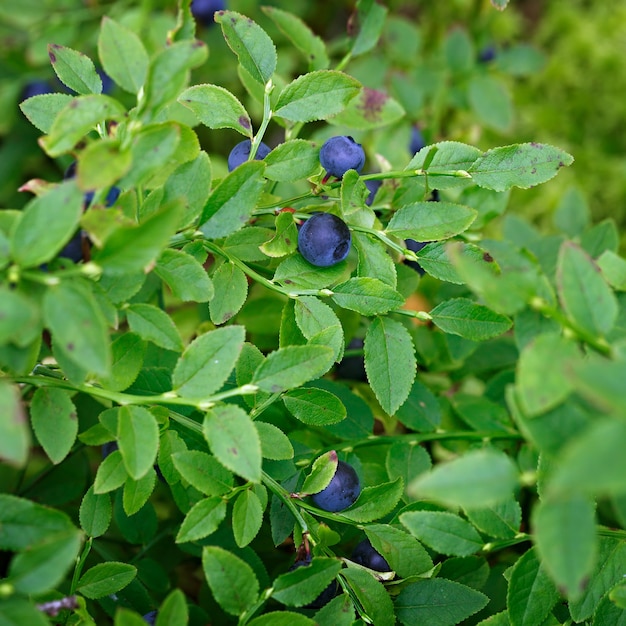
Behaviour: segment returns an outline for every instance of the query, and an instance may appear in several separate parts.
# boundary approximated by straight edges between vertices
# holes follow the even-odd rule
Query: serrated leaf
[[[314,462],[311,467],[311,471],[307,476],[301,488],[300,493],[304,495],[311,495],[319,493],[327,487],[337,472],[338,461],[336,451],[332,450],[319,456]]]
[[[334,354],[332,349],[326,346],[316,345],[309,345],[305,346],[290,346],[274,351],[260,364],[255,373],[252,382],[261,389],[273,393],[277,393],[300,386],[309,381],[320,377],[331,367],[334,360]]]
[[[187,347],[175,366],[172,380],[174,389],[183,397],[196,398],[206,398],[220,389],[234,367],[241,351],[245,337],[245,329],[241,326],[230,326],[211,331],[199,336]]]
[[[218,604],[228,613],[234,615],[240,615],[256,602],[259,591],[259,582],[250,565],[238,557],[218,546],[204,546],[202,554],[202,564],[206,579],[213,595]]]
[[[294,306],[295,321],[305,338],[309,340],[313,340],[315,336],[323,332],[332,329],[336,331],[333,336],[333,341],[328,341],[327,345],[334,350],[334,361],[340,361],[343,354],[344,346],[343,329],[339,319],[332,309],[318,298],[311,296],[304,296],[297,299]]]
[[[263,458],[274,460],[287,460],[294,458],[294,449],[287,435],[279,428],[275,425],[257,420],[254,422],[260,438],[262,453]]]
[[[67,47],[56,44],[48,44],[48,53],[53,69],[62,83],[74,91],[80,94],[100,94],[102,91],[102,81],[100,77],[97,73],[94,65],[90,58],[82,53]]]
[[[136,379],[143,366],[146,346],[142,338],[132,332],[126,332],[118,337],[112,344],[112,364],[110,376],[100,379],[106,387],[113,391],[120,391],[129,387]]]
[[[246,110],[239,100],[227,90],[220,86],[208,84],[191,86],[178,96],[178,101],[193,111],[200,122],[212,129],[230,128],[252,139],[252,123]]]
[[[263,520],[263,509],[260,501],[258,497],[253,491],[248,489],[240,494],[235,501],[233,506],[232,521],[232,525],[235,541],[239,547],[243,547],[249,544],[253,540],[260,530]]]
[[[71,95],[54,93],[34,96],[21,102],[19,106],[25,116],[36,128],[44,133],[49,133],[57,116],[73,99]]]
[[[127,478],[124,485],[122,502],[125,514],[129,517],[139,512],[146,503],[153,492],[156,482],[156,471],[151,467],[146,474],[139,479]]]
[[[262,459],[260,439],[254,424],[248,415],[240,408],[234,405],[225,405],[216,407],[206,413],[203,425],[203,432],[212,452],[220,463],[236,474],[253,482],[260,482],[262,473],[261,469]]]
[[[130,93],[137,94],[145,82],[149,63],[149,57],[140,39],[134,32],[107,16],[103,16],[101,24],[98,41],[98,53],[105,72],[121,87]]]
[[[437,241],[449,238],[466,230],[476,218],[477,214],[476,210],[462,205],[445,202],[418,202],[403,207],[394,214],[387,227],[385,232],[392,235],[411,238],[420,241]]]
[[[395,602],[395,609],[397,617],[404,626],[411,626],[422,623],[432,626],[455,626],[487,605],[489,599],[486,595],[459,583],[439,578],[432,578],[410,584],[400,592]]]
[[[506,500],[492,506],[475,509],[466,509],[465,514],[475,527],[485,534],[492,537],[506,539],[512,538],[519,532],[522,514],[520,504],[512,497]]]
[[[351,54],[354,58],[372,49],[378,41],[382,31],[388,11],[387,7],[373,0],[359,0],[356,4],[356,14],[355,18],[356,25],[354,42],[351,49]]]
[[[447,333],[454,334],[473,341],[484,341],[498,336],[505,332],[512,326],[512,322],[509,318],[494,311],[482,305],[477,304],[465,298],[454,298],[443,302],[430,311],[434,324]]]
[[[159,436],[158,424],[153,414],[145,408],[138,406],[122,406],[118,412],[117,440],[124,464],[129,476],[137,480],[143,477],[153,466],[157,455]]]
[[[468,179],[449,176],[450,172],[467,171],[482,153],[478,148],[458,142],[448,141],[443,141],[423,148],[413,156],[405,170],[420,169],[425,169],[432,178],[429,180],[436,181],[437,189],[443,189],[467,184]]]
[[[347,580],[350,587],[369,616],[377,626],[393,626],[396,622],[394,612],[394,606],[391,597],[383,585],[373,576],[368,572],[361,569],[349,568],[342,572],[342,576]]]
[[[358,255],[357,276],[377,278],[394,289],[398,287],[398,280],[396,266],[386,246],[381,242],[370,235],[358,232],[352,233],[352,241]]]
[[[275,611],[267,613],[256,618],[249,622],[249,626],[316,626],[320,623],[301,614],[282,610],[284,611]]]
[[[284,88],[280,94],[274,108],[274,115],[292,122],[299,122],[303,123],[318,120],[326,119],[335,115],[343,110],[351,99],[358,95],[362,85],[351,76],[335,70],[317,70],[298,77]]]
[[[446,463],[437,465],[430,473],[420,476],[408,486],[409,495],[426,498],[452,506],[461,506],[467,508],[476,508],[493,505],[510,497],[518,482],[518,475],[516,467],[507,455],[494,449],[471,450],[460,457]]]
[[[566,152],[547,144],[533,143],[525,143],[496,148],[488,151],[478,158],[468,170],[474,180],[479,186],[498,191],[504,191],[514,186],[522,188],[528,188],[542,183],[553,178],[561,167],[568,166],[573,163],[573,157]]]
[[[265,164],[261,161],[254,160],[245,162],[230,172],[212,192],[204,208],[200,221],[200,229],[207,238],[214,239],[230,235],[243,227],[250,217],[255,208],[265,183],[264,174]]]
[[[612,329],[618,314],[618,304],[614,294],[604,279],[599,268],[582,248],[572,242],[565,242],[560,248],[557,266],[557,288],[560,302],[569,318],[580,328],[594,336],[604,336]]]
[[[401,478],[397,478],[391,482],[383,483],[370,487],[365,487],[361,492],[356,502],[347,509],[342,511],[342,515],[356,522],[363,523],[379,519],[394,510],[401,498],[404,490],[404,483]]]
[[[67,456],[75,441],[78,430],[78,422],[76,409],[67,391],[56,388],[48,388],[44,387],[36,390],[31,401],[30,409],[32,426],[38,440],[53,463],[58,464]]]
[[[338,423],[346,417],[346,409],[342,402],[333,394],[325,390],[307,387],[303,387],[286,392],[282,397],[285,406],[292,415],[305,424],[313,426],[321,426]]]
[[[277,258],[285,256],[296,251],[297,246],[298,232],[294,219],[291,213],[287,212],[282,212],[276,217],[275,224],[276,231],[272,239],[263,243],[260,247],[261,251],[267,256]]]
[[[337,559],[325,557],[314,557],[309,565],[300,566],[291,571],[277,577],[273,585],[273,597],[284,604],[291,606],[303,606],[314,601],[317,597],[334,579],[341,569],[341,562]]]
[[[601,271],[606,281],[615,289],[621,291],[626,291],[626,260],[610,250],[605,250],[597,260],[597,264]]]
[[[203,499],[198,502],[190,509],[182,523],[176,538],[176,543],[182,543],[196,541],[204,538],[214,533],[225,518],[227,509],[226,502],[220,497],[214,496]]]
[[[334,287],[332,299],[341,307],[369,316],[386,313],[395,308],[399,308],[404,302],[403,296],[390,286],[375,278],[361,277],[348,279],[349,280]]]
[[[532,524],[536,548],[541,558],[542,565],[556,584],[565,591],[570,599],[575,599],[581,594],[585,583],[592,571],[595,561],[597,549],[595,510],[593,501],[587,497],[579,494],[572,494],[567,496],[544,499],[533,509]]]
[[[403,118],[406,114],[404,109],[400,103],[384,91],[363,87],[358,95],[350,100],[344,110],[328,119],[328,123],[353,129],[365,130],[380,128],[394,123]]]
[[[76,590],[89,599],[97,599],[118,592],[129,584],[135,577],[137,573],[137,569],[132,565],[119,562],[112,562],[108,562],[99,564],[91,568],[84,573],[79,580],[77,585]]]
[[[104,459],[100,464],[96,473],[93,487],[95,494],[100,494],[107,493],[116,489],[124,484],[128,476],[121,454],[119,450],[115,450]]]
[[[205,302],[211,299],[214,294],[213,284],[201,264],[190,255],[182,251],[171,249],[166,249],[161,253],[155,268],[155,273],[167,283],[174,295],[184,301]]]
[[[264,160],[265,166],[265,176],[270,180],[281,182],[290,182],[306,178],[314,174],[320,169],[319,154],[319,145],[302,139],[294,139],[280,144],[267,155]]]
[[[109,527],[112,517],[112,509],[110,497],[108,493],[102,494],[96,494],[92,485],[85,494],[82,500],[79,511],[79,516],[81,528],[91,537],[98,537],[104,534]]]
[[[432,464],[430,457],[424,448],[411,442],[396,442],[389,447],[386,458],[386,469],[390,479],[394,480],[398,477],[402,479],[405,486],[418,476],[431,468]]]
[[[511,126],[513,119],[513,105],[511,97],[503,81],[492,76],[479,74],[470,79],[468,89],[468,97],[471,108],[482,124],[505,133]]]
[[[161,605],[158,610],[156,626],[187,626],[189,618],[189,611],[187,605],[185,594],[182,590],[177,588],[170,592]]]
[[[219,496],[228,492],[233,486],[233,475],[213,457],[203,452],[196,450],[184,450],[172,454],[171,458],[176,469],[187,482],[200,492],[210,496]]]
[[[420,432],[430,432],[435,430],[441,422],[442,417],[441,408],[437,398],[417,377],[414,381],[408,397],[402,406],[396,411],[395,415],[401,423],[413,430]]]
[[[5,463],[19,467],[23,467],[28,459],[31,440],[30,431],[18,388],[5,380],[0,380],[0,460]]]
[[[415,350],[410,334],[402,324],[389,318],[378,317],[373,320],[367,331],[364,343],[365,365],[368,380],[375,395],[384,411],[391,415],[405,402],[410,393],[415,376],[416,368]]]
[[[127,321],[131,330],[136,333],[144,340],[153,342],[154,344],[167,350],[171,350],[179,352],[183,350],[183,344],[178,330],[170,316],[164,311],[153,305],[141,303],[129,305],[126,310]]]
[[[298,254],[287,258],[281,262],[277,268],[274,276],[274,280],[288,288],[292,289],[321,289],[329,286],[335,283],[343,277],[346,272],[347,266],[346,260],[329,267],[318,267],[311,264]]]
[[[220,24],[227,44],[236,55],[240,64],[251,76],[255,81],[265,85],[271,78],[276,68],[277,59],[275,46],[271,39],[263,29],[251,19],[233,11],[220,11],[215,14],[215,21]]]
[[[209,312],[212,322],[217,325],[223,324],[236,315],[245,303],[248,293],[248,282],[246,276],[242,270],[233,263],[227,262],[219,266],[212,277],[215,295],[209,302]]]

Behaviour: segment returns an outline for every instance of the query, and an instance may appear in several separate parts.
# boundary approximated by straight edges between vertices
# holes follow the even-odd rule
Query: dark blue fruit
[[[338,589],[338,585],[336,580],[333,580],[312,602],[304,606],[305,609],[319,609],[326,605],[337,595]],[[293,565],[288,569],[291,571],[303,566],[308,566],[312,563],[310,555],[302,559],[295,561]]]
[[[251,141],[248,139],[237,144],[231,151],[228,157],[228,169],[230,173],[232,171],[237,167],[248,160],[249,158],[251,147]],[[258,148],[255,156],[255,160],[263,160],[272,150],[265,143],[261,142]]]
[[[488,63],[494,60],[496,57],[497,52],[495,47],[492,43],[491,45],[485,46],[479,53],[478,57],[478,61],[482,63]]]
[[[388,572],[392,570],[384,557],[377,551],[373,547],[368,539],[363,539],[355,548],[351,556],[351,560],[367,568],[380,572]]]
[[[313,503],[319,508],[327,511],[334,512],[342,511],[350,506],[356,501],[359,496],[361,491],[359,478],[353,467],[344,461],[338,461],[336,472],[328,486],[320,492],[311,496]]]
[[[103,460],[107,458],[110,454],[117,450],[118,450],[118,446],[117,441],[113,441],[103,444],[102,447],[101,452]]]
[[[356,143],[352,137],[348,136],[334,136],[329,139],[322,145],[319,156],[321,165],[329,174],[341,179],[348,170],[353,169],[360,173],[365,163],[365,154],[361,144]]]
[[[335,373],[339,379],[367,382],[367,379],[364,362],[364,357],[362,354],[359,356],[350,356],[344,357],[336,367]],[[362,338],[353,338],[347,346],[347,350],[362,350],[364,343]]]
[[[298,234],[298,248],[303,257],[313,265],[321,267],[326,267],[334,265],[344,260],[348,255],[351,244],[351,234],[349,228],[341,218],[329,213],[315,213],[300,228]]]
[[[82,233],[79,229],[74,235],[71,240],[67,243],[58,255],[58,256],[72,260],[74,263],[78,263],[83,260],[83,238]]]
[[[96,71],[100,77],[102,82],[102,94],[107,94],[111,93],[114,87],[114,82],[103,69],[98,68]]]
[[[411,137],[409,145],[409,152],[413,155],[418,152],[427,145],[422,133],[420,129],[417,125],[413,125],[411,133]]]
[[[21,94],[21,101],[25,100],[33,96],[42,95],[55,92],[52,88],[46,81],[39,80],[35,80],[26,84]]]
[[[405,242],[406,247],[414,252],[419,252],[423,248],[430,242],[419,242],[412,239],[406,239]],[[417,261],[410,260],[408,259],[404,259],[404,263],[408,266],[412,268],[416,271],[421,275],[425,275],[425,271]]]
[[[225,0],[193,0],[190,8],[192,14],[196,20],[206,26],[210,26],[214,24],[214,13],[225,9]]]
[[[152,626],[154,626],[156,622],[158,611],[154,610],[144,615],[143,616],[143,620],[148,624]]]
[[[371,179],[364,181],[367,188],[369,190],[369,194],[365,201],[367,206],[371,206],[375,198],[376,194],[378,190],[382,184],[382,180],[374,179]]]

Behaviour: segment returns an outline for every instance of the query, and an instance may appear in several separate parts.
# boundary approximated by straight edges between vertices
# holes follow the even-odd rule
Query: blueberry
[[[352,553],[351,560],[367,568],[380,572],[388,572],[392,570],[385,558],[377,551],[373,547],[368,539],[363,539],[355,548]]]
[[[319,609],[326,605],[337,595],[338,587],[337,581],[333,580],[312,602],[304,606],[305,609]],[[308,566],[312,563],[310,555],[302,559],[295,561],[293,565],[288,569],[291,571],[303,566]]]
[[[118,450],[118,446],[117,441],[112,441],[106,443],[102,445],[102,449],[101,451],[103,460],[107,458],[110,454],[117,450]]]
[[[433,189],[430,196],[427,201],[435,202],[439,202],[440,200],[440,194],[438,190],[439,189]]]
[[[405,242],[406,247],[414,252],[419,252],[423,248],[430,242],[419,242],[412,239],[406,239]],[[405,259],[404,262],[407,266],[411,267],[421,275],[425,275],[425,271],[417,261]]]
[[[79,229],[72,238],[64,247],[58,255],[58,256],[72,260],[74,263],[78,263],[83,260],[83,240],[82,233]]]
[[[154,610],[142,616],[144,621],[148,624],[152,626],[154,626],[156,622],[158,611]]]
[[[366,205],[370,207],[373,202],[375,197],[378,190],[382,184],[382,180],[374,179],[371,179],[364,181],[367,188],[369,190],[369,194],[365,201]]]
[[[225,9],[225,0],[193,0],[190,8],[192,14],[196,20],[206,26],[210,26],[214,24],[214,13]]]
[[[34,80],[26,84],[21,94],[21,101],[25,100],[33,96],[42,95],[55,92],[47,81],[38,80]]]
[[[478,56],[478,61],[482,63],[488,63],[494,60],[496,57],[497,52],[495,46],[492,44],[490,44],[481,49]]]
[[[352,356],[344,357],[336,367],[335,372],[340,379],[367,382],[367,378],[364,363],[364,355]],[[348,350],[355,350],[362,349],[364,344],[363,339],[359,338],[353,338],[347,346]]]
[[[237,144],[231,151],[228,157],[228,169],[230,173],[237,167],[248,160],[249,158],[251,147],[251,140],[247,139]],[[261,142],[258,148],[255,156],[255,160],[262,160],[270,153],[271,149],[265,143]]]
[[[411,133],[411,137],[409,145],[409,152],[413,155],[418,152],[427,145],[419,126],[413,125]]]
[[[96,70],[102,81],[102,94],[107,94],[111,93],[114,87],[114,82],[103,69],[99,68]]]
[[[360,173],[365,163],[365,154],[361,144],[356,143],[352,137],[348,136],[334,136],[327,140],[321,147],[319,156],[321,164],[329,175],[341,178],[348,170],[353,169]]]
[[[329,213],[315,213],[300,228],[298,234],[298,248],[303,257],[313,265],[321,267],[326,267],[334,265],[344,260],[348,255],[351,244],[351,234],[349,228],[341,218]]]
[[[352,505],[357,499],[360,494],[360,483],[358,475],[352,466],[343,461],[338,461],[336,472],[328,486],[320,492],[311,496],[313,503],[319,508],[327,511],[334,512],[342,511]]]

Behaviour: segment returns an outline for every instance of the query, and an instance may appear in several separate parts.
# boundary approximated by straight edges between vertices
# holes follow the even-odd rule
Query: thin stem
[[[262,481],[268,488],[275,495],[285,504],[295,518],[303,533],[310,533],[306,522],[300,513],[297,506],[294,504],[293,500],[285,489],[267,473],[263,470],[262,477]],[[312,509],[317,512],[316,508]]]
[[[273,113],[271,107],[270,96],[274,88],[271,78],[265,86],[264,93],[264,109],[263,118],[257,134],[256,134],[252,143],[248,160],[253,160],[255,157]]]
[[[484,545],[481,551],[486,554],[495,552],[524,542],[531,541],[531,535],[524,533],[520,532],[513,538],[505,540],[495,542],[491,542]]]
[[[89,537],[86,542],[81,555],[78,561],[74,571],[71,583],[70,591],[69,595],[73,595],[75,591],[86,560],[91,550],[93,542],[93,538]]]

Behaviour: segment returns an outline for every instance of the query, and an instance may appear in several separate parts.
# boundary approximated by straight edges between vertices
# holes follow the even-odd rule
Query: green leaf
[[[30,448],[31,438],[26,415],[21,402],[21,398],[18,388],[5,380],[0,380],[0,461],[22,468],[27,462]]]
[[[78,159],[77,174],[77,180],[81,189],[92,189],[109,187],[119,181],[127,172],[131,166],[132,162],[131,152],[127,149],[121,149],[120,142],[116,139],[104,139],[97,142],[91,143],[86,149],[82,151]],[[116,224],[121,218],[110,216],[110,220]],[[88,226],[83,219],[83,226]],[[93,219],[94,210],[90,214]]]
[[[275,46],[271,39],[263,29],[251,19],[233,11],[220,11],[215,14],[215,21],[220,24],[227,44],[236,55],[240,64],[250,75],[255,81],[264,85],[270,80],[276,68],[277,59]]]
[[[334,341],[329,341],[328,346],[334,349],[334,359],[336,362],[340,361],[343,354],[344,344],[343,328],[339,319],[331,307],[324,303],[318,298],[311,296],[302,296],[296,300],[294,307],[295,319],[297,325],[306,339],[311,340],[324,331],[335,329]]]
[[[195,450],[184,450],[173,454],[171,458],[176,469],[186,481],[190,483],[193,487],[202,493],[211,496],[219,496],[228,492],[233,486],[233,475],[213,457],[203,452]]]
[[[626,291],[626,260],[616,254],[610,250],[605,250],[597,260],[597,264],[601,271],[606,281],[615,289],[621,291]]]
[[[451,403],[455,411],[461,419],[475,430],[481,431],[498,430],[507,432],[511,432],[513,429],[511,421],[507,411],[502,405],[492,401],[487,398],[471,394],[461,393],[454,394]]]
[[[574,389],[574,384],[571,379],[572,366],[581,361],[581,354],[575,342],[558,334],[548,333],[538,336],[523,349],[517,365],[516,387],[517,397],[524,414],[530,417],[541,414],[557,406],[566,399]]]
[[[309,70],[316,70],[328,68],[329,60],[324,41],[313,33],[307,24],[304,23],[300,18],[293,14],[275,7],[266,6],[262,6],[261,9],[265,15],[271,18],[274,23],[289,40],[292,45],[302,54],[309,64]]]
[[[511,97],[503,81],[489,75],[476,75],[469,81],[468,93],[469,103],[476,116],[485,126],[493,128],[505,133],[511,126],[513,119],[513,105]]]
[[[122,406],[118,413],[118,430],[117,435],[119,447],[123,461],[129,476],[137,480],[143,477],[154,465],[158,448],[159,434],[157,421],[153,414],[145,408],[138,406]]]
[[[468,170],[474,180],[479,186],[498,191],[504,191],[514,186],[525,189],[548,181],[556,175],[561,167],[568,166],[573,163],[573,157],[564,151],[547,144],[533,143],[525,143],[496,148],[488,151],[478,158]]]
[[[553,220],[556,227],[562,232],[571,238],[581,235],[589,227],[590,217],[590,210],[586,199],[581,190],[576,187],[572,186],[565,191],[553,216]]]
[[[418,202],[403,207],[394,214],[386,229],[387,234],[414,239],[418,241],[436,241],[449,238],[466,230],[476,218],[477,214],[476,210],[462,205],[445,202]]]
[[[367,87],[363,87],[356,97],[352,98],[343,111],[327,120],[331,124],[361,130],[380,128],[392,124],[405,116],[405,110],[399,102],[385,92]]]
[[[245,611],[253,606],[257,599],[259,592],[259,582],[251,566],[240,558],[218,546],[204,546],[202,554],[202,564],[206,579],[213,595],[218,604],[228,613],[234,615],[240,615]]]
[[[382,32],[388,9],[374,0],[358,0],[356,4],[357,13],[356,16],[355,34],[352,33],[355,37],[351,50],[351,56],[354,57],[361,55],[375,47]]]
[[[276,231],[272,239],[263,243],[260,247],[261,251],[267,256],[277,258],[285,256],[296,251],[297,246],[298,232],[294,219],[291,213],[287,212],[280,212],[277,216],[275,222]]]
[[[86,571],[81,577],[78,582],[76,590],[89,599],[98,599],[117,592],[126,587],[137,576],[137,569],[132,565],[120,562],[109,561],[109,562],[99,564]]]
[[[353,98],[359,94],[362,85],[354,78],[341,72],[333,70],[318,70],[300,76],[290,83],[282,90],[274,107],[274,115],[292,122],[307,122],[326,119],[340,113]]]
[[[512,323],[509,318],[493,311],[487,307],[475,303],[465,298],[454,298],[443,302],[430,311],[434,324],[446,333],[454,334],[473,341],[484,341],[498,336],[510,329]]]
[[[187,626],[189,619],[189,612],[184,592],[180,589],[175,589],[170,592],[161,605],[158,610],[156,626]]]
[[[95,494],[101,494],[113,491],[124,484],[128,476],[122,456],[119,450],[115,450],[102,461],[97,470],[93,486]]]
[[[577,391],[589,398],[596,404],[608,411],[622,413],[626,404],[626,398],[623,392],[623,377],[626,373],[626,362],[622,360],[611,361],[597,358],[592,360],[588,359],[575,368],[574,384]]]
[[[319,622],[304,616],[304,615],[288,611],[273,611],[260,616],[254,619],[247,624],[250,626],[318,626]],[[334,623],[333,626],[342,626]]]
[[[248,282],[245,273],[233,263],[227,262],[219,266],[212,277],[215,294],[209,303],[209,311],[212,322],[217,325],[222,324],[226,322],[239,312],[241,308],[245,303],[248,293]]]
[[[208,239],[215,239],[229,235],[242,228],[249,219],[260,197],[265,181],[263,177],[265,165],[262,161],[253,160],[245,162],[228,174],[212,192],[204,208],[200,221],[200,230]]]
[[[332,450],[319,456],[312,465],[310,473],[307,476],[301,488],[300,493],[304,495],[312,495],[320,492],[327,487],[336,473],[338,464],[337,452]]]
[[[182,543],[194,541],[204,538],[215,532],[225,517],[227,509],[226,501],[218,496],[214,496],[203,499],[198,502],[190,509],[182,523],[176,538],[176,543]]]
[[[190,255],[182,251],[171,249],[166,249],[161,254],[157,262],[155,269],[156,274],[167,283],[175,296],[183,301],[205,302],[211,299],[214,294],[213,284],[201,264]]]
[[[356,618],[354,605],[352,599],[344,593],[333,599],[326,605],[316,612],[315,617],[315,622],[316,626],[351,626]],[[292,624],[285,622],[284,626],[292,626]],[[303,623],[303,626],[313,626],[313,624],[308,625]]]
[[[375,277],[396,290],[398,284],[397,269],[387,248],[382,242],[367,234],[358,232],[353,232],[352,237],[352,241],[358,255],[357,277]],[[344,187],[346,181],[347,175],[344,178]]]
[[[394,510],[401,498],[404,490],[404,482],[400,477],[388,483],[381,483],[371,487],[367,487],[362,490],[356,502],[349,508],[341,512],[343,516],[356,522],[363,523],[370,522],[383,517]]]
[[[0,622],[1,626],[22,626],[27,623],[30,626],[49,626],[50,622],[47,618],[44,613],[35,607],[32,602],[24,598],[13,596],[0,601]]]
[[[367,614],[377,626],[394,626],[396,623],[394,612],[394,606],[391,597],[383,585],[373,576],[368,572],[361,569],[353,568],[348,568],[342,572],[342,577],[346,579],[350,587]]]
[[[347,266],[346,260],[333,266],[327,267],[320,267],[314,266],[304,259],[301,255],[298,254],[287,258],[278,265],[274,277],[274,281],[283,285],[287,288],[300,289],[321,289],[333,284],[345,276]]]
[[[245,329],[241,326],[229,326],[204,333],[196,338],[186,349],[176,364],[172,378],[173,386],[179,395],[190,398],[205,398],[210,396],[222,387],[236,363],[244,343],[245,335]]]
[[[483,533],[492,537],[506,539],[511,539],[519,532],[522,514],[520,504],[512,497],[509,499],[493,505],[489,507],[484,507],[476,509],[466,509],[465,513],[470,522]]]
[[[388,524],[370,524],[365,527],[365,532],[373,547],[385,558],[392,569],[401,577],[415,576],[430,571],[433,566],[433,561],[426,550],[413,535]]]
[[[56,256],[77,230],[82,212],[83,200],[83,194],[76,186],[75,181],[67,181],[54,188],[44,195],[36,198],[27,204],[11,235],[11,255],[20,266],[27,267],[34,267],[50,260]],[[55,219],[50,219],[53,214]]]
[[[405,487],[418,476],[431,468],[432,464],[430,457],[424,448],[411,442],[396,442],[389,447],[386,458],[386,469],[390,479],[393,480],[401,478]]]
[[[533,509],[532,522],[535,543],[543,565],[559,588],[564,590],[570,599],[575,599],[581,594],[595,563],[597,549],[595,507],[592,500],[579,494],[573,494],[562,497],[544,499]]]
[[[203,425],[203,432],[212,452],[220,463],[236,474],[253,482],[260,482],[262,472],[261,468],[262,460],[260,438],[252,420],[242,409],[234,405],[223,405],[214,408],[206,413]]]
[[[612,291],[604,279],[599,268],[585,252],[577,245],[571,242],[565,242],[560,248],[557,269],[557,288],[560,302],[569,318],[581,329],[595,336],[602,336],[607,334],[612,328],[616,320],[618,312],[618,306],[617,301]]]
[[[360,277],[351,279],[334,287],[332,299],[341,307],[369,316],[386,313],[395,308],[399,308],[404,302],[404,298],[396,290],[376,278]]]
[[[245,262],[252,262],[256,261],[267,260],[267,256],[260,250],[260,246],[273,237],[274,231],[270,229],[256,226],[249,226],[244,229],[236,232],[228,236],[223,244],[223,250],[229,254]]]
[[[156,482],[156,471],[151,467],[147,473],[140,478],[136,480],[130,477],[127,478],[124,485],[122,502],[125,514],[129,517],[139,512],[146,503],[154,490]]]
[[[320,377],[331,367],[334,360],[333,350],[327,346],[315,345],[291,346],[279,349],[269,354],[267,358],[261,363],[255,372],[252,383],[257,385],[260,389],[273,393],[277,393],[300,386],[309,381]]]
[[[80,527],[91,537],[98,537],[104,534],[109,527],[112,517],[112,507],[110,497],[108,493],[100,494],[96,494],[92,485],[85,494],[82,500],[79,511]]]
[[[472,450],[453,460],[436,466],[432,471],[419,477],[408,486],[408,493],[414,497],[421,497],[452,506],[461,506],[467,508],[478,508],[492,505],[508,499],[518,483],[518,476],[516,467],[507,455],[494,449],[487,448],[478,450]]]
[[[193,86],[185,90],[178,98],[179,102],[192,110],[201,123],[213,129],[230,128],[252,139],[252,123],[246,110],[239,100],[227,90],[220,86],[207,84]]]
[[[44,133],[49,133],[57,116],[74,98],[66,94],[60,94],[55,93],[36,96],[27,99],[20,103],[19,107],[27,118],[36,128]]]
[[[335,578],[341,569],[342,564],[338,559],[325,557],[314,557],[309,565],[299,566],[292,571],[279,575],[274,582],[272,596],[278,601],[290,606],[303,606],[314,601],[317,597]]]
[[[490,600],[487,596],[462,584],[444,579],[435,578],[422,580],[411,584],[404,588],[396,598],[395,607],[397,617],[404,626],[413,626],[417,624],[427,624],[431,626],[454,626],[485,607]]]
[[[183,348],[183,344],[178,330],[170,316],[164,311],[153,305],[140,303],[129,305],[126,309],[127,320],[131,331],[137,333],[141,338],[167,350],[171,350],[180,352]]]
[[[430,432],[435,430],[441,422],[442,417],[441,410],[437,397],[417,378],[414,381],[408,397],[402,406],[396,411],[395,416],[400,422],[412,430],[420,432]]]
[[[102,81],[96,71],[94,64],[86,55],[67,47],[56,44],[48,44],[48,54],[53,68],[56,74],[63,84],[79,94],[100,94],[102,91]]]
[[[145,344],[142,338],[133,332],[126,332],[118,337],[112,344],[112,366],[110,375],[102,379],[104,386],[113,391],[120,391],[126,389],[135,381],[141,370],[144,362]]]
[[[52,333],[56,346],[70,361],[95,374],[105,376],[109,375],[111,364],[111,353],[106,323],[90,289],[80,282],[73,280],[72,282],[64,281],[57,285],[48,288],[44,296],[42,305],[45,324]]]
[[[264,160],[265,166],[265,176],[270,180],[281,182],[289,182],[306,178],[313,175],[320,169],[319,154],[319,146],[314,143],[300,139],[294,139],[280,144],[267,155]]]
[[[272,424],[260,421],[254,421],[255,425],[257,429],[260,439],[263,458],[274,460],[287,460],[294,458],[294,449],[289,439],[280,428]]]
[[[476,530],[470,523],[453,513],[436,511],[411,511],[400,514],[399,520],[408,529],[411,534],[433,549],[442,554],[460,556],[467,556],[479,551],[483,548],[484,542]]]
[[[76,410],[68,392],[57,388],[48,388],[44,387],[36,390],[31,401],[30,412],[33,429],[39,442],[50,459],[55,464],[60,463],[67,455],[75,442],[78,429],[78,422]]]
[[[148,55],[139,37],[132,31],[107,16],[103,16],[101,24],[98,41],[98,53],[105,72],[121,87],[130,93],[137,94],[144,84],[147,74],[149,59]]]
[[[282,397],[286,408],[292,415],[305,424],[313,426],[321,426],[338,423],[346,417],[346,409],[342,402],[333,394],[325,390],[308,387],[303,387],[286,392]]]
[[[507,595],[507,605],[509,618],[512,626],[530,626],[543,623],[560,597],[557,590],[542,564],[538,559],[534,547],[519,558],[511,570]]]
[[[247,546],[256,536],[261,528],[263,520],[263,508],[258,497],[252,490],[248,489],[239,494],[233,506],[232,519],[232,525],[235,541],[239,547]]]
[[[50,129],[49,134],[40,140],[42,146],[50,157],[56,157],[72,150],[79,141],[99,124],[106,120],[121,121],[126,113],[125,108],[116,100],[106,95],[87,95],[74,98],[62,109],[56,117]]]
[[[409,332],[400,322],[384,317],[376,317],[368,328],[364,343],[365,365],[368,380],[375,395],[384,411],[391,415],[407,400],[414,381],[416,369],[416,362],[414,346]],[[398,367],[398,363],[402,363],[402,367]]]
[[[74,564],[82,543],[82,533],[75,529],[71,529],[49,535],[35,544],[28,545],[26,550],[16,555],[10,563],[8,581],[18,593],[25,594],[40,595],[52,590],[64,579],[67,573]]]

